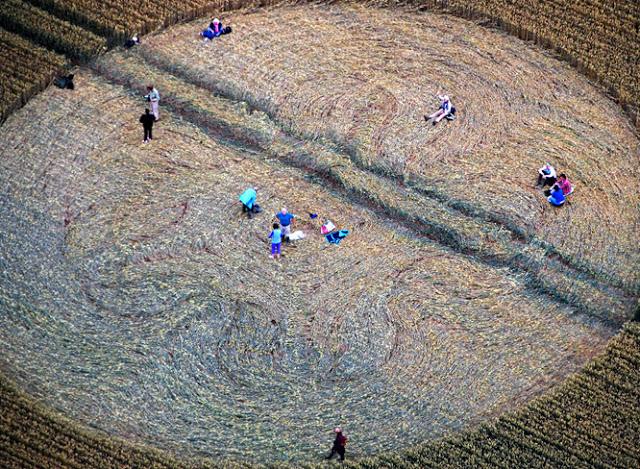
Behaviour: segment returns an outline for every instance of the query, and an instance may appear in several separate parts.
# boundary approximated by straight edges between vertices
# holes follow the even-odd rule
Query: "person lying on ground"
[[[278,223],[273,223],[273,229],[268,237],[271,239],[271,253],[270,257],[273,258],[278,259],[281,254],[282,232]]]
[[[155,120],[154,116],[151,114],[149,109],[147,108],[144,114],[140,117],[139,122],[143,124],[144,136],[143,143],[148,143],[152,138],[152,130],[153,124]]]
[[[257,189],[252,187],[253,188],[247,188],[239,197],[240,202],[242,203],[242,213],[246,212],[250,219],[254,210],[254,206],[257,196]]]
[[[543,167],[539,169],[538,174],[537,185],[541,185],[543,187],[547,186],[552,186],[556,182],[557,174],[555,169],[547,162]]]
[[[445,96],[439,96],[441,103],[439,109],[435,112],[428,116],[424,115],[425,121],[432,120],[433,125],[435,125],[443,119],[449,116],[453,116],[455,109],[452,104],[448,96],[444,95]]]
[[[566,199],[562,189],[557,184],[552,187],[551,192],[547,199],[551,204],[558,207],[563,205]]]
[[[285,242],[289,243],[289,237],[291,233],[291,226],[292,222],[296,217],[295,215],[288,212],[286,208],[282,208],[280,212],[274,215],[280,222],[282,228],[282,232]]]
[[[159,105],[160,97],[159,93],[155,87],[151,84],[147,86],[147,93],[144,97],[147,101],[151,103],[151,109],[153,116],[154,114],[155,121],[159,121]]]
[[[69,75],[61,77],[56,78],[54,81],[54,85],[62,89],[67,89],[74,90],[74,85],[73,81],[74,77],[74,74],[69,74]]]

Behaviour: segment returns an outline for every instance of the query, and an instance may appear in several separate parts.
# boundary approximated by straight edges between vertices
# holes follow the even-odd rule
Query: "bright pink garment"
[[[572,186],[569,180],[565,178],[566,179],[560,179],[556,182],[562,190],[564,195],[570,194],[572,190]]]

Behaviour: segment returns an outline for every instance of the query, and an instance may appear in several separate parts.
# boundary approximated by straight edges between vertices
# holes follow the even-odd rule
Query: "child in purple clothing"
[[[273,223],[273,229],[269,236],[271,239],[272,244],[271,245],[271,253],[270,257],[277,259],[280,257],[281,252],[282,232],[278,223]]]

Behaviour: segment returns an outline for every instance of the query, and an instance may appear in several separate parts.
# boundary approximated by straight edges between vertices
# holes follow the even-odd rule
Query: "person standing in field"
[[[340,456],[340,460],[344,462],[346,446],[348,439],[343,433],[341,427],[337,427],[333,430],[336,435],[330,454],[325,459],[329,460],[337,454]]]
[[[152,138],[152,130],[153,124],[155,120],[154,116],[151,114],[149,108],[145,109],[145,114],[142,114],[139,120],[143,125],[144,135],[143,143],[148,143]]]
[[[273,229],[269,236],[271,240],[271,253],[270,257],[277,259],[281,256],[281,252],[282,232],[278,223],[273,223]]]
[[[156,122],[159,120],[159,108],[160,94],[154,86],[150,84],[147,87],[147,95],[145,95],[145,99],[151,103],[151,110]]]
[[[279,221],[282,228],[282,232],[285,242],[289,243],[289,237],[291,233],[291,224],[294,218],[296,218],[294,214],[288,213],[287,208],[282,208],[280,213],[275,214]]]

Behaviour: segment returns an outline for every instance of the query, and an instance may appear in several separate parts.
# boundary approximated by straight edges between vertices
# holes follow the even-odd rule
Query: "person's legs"
[[[330,454],[325,458],[328,460],[330,460],[337,452],[335,447],[332,447]]]
[[[145,127],[143,127],[144,132],[144,136],[143,141],[144,142],[146,143],[148,140],[148,129]]]
[[[337,452],[340,456],[340,460],[343,461],[345,460],[345,448],[343,447],[339,447],[338,449],[337,447]]]
[[[148,132],[148,137],[150,141],[152,138],[152,127],[149,127]]]
[[[289,242],[289,238],[291,230],[291,226],[289,225],[285,226],[282,226],[282,232],[285,242]]]
[[[434,119],[441,115],[443,113],[442,109],[438,109],[437,111],[428,116],[428,119]]]
[[[541,185],[543,181],[543,175],[539,173],[536,185]]]
[[[448,114],[441,110],[440,109],[439,114],[435,119],[436,124],[437,123],[439,122],[447,116]]]
[[[271,245],[271,252],[270,257],[273,258],[275,257],[276,252],[277,248],[277,244],[273,243]]]
[[[152,112],[154,116],[156,121],[159,120],[159,105],[158,101],[152,101],[151,104]]]
[[[281,242],[276,244],[276,258],[279,258],[281,254]]]

